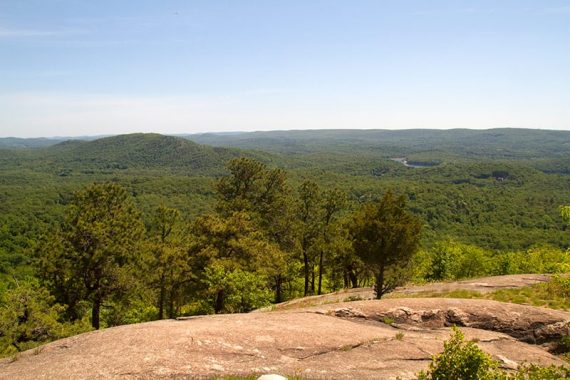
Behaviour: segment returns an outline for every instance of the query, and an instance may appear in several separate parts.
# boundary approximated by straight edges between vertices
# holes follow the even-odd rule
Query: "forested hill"
[[[0,138],[0,148],[36,148],[52,146],[64,140],[57,138],[20,138],[9,137],[5,138]]]
[[[168,311],[169,316],[226,311],[246,311],[274,300],[290,299],[301,294],[318,293],[369,281],[371,270],[354,254],[366,251],[366,241],[354,239],[355,234],[366,235],[367,221],[382,213],[370,205],[393,204],[406,205],[406,220],[396,225],[414,227],[412,244],[422,245],[412,275],[420,281],[502,274],[567,271],[568,222],[560,207],[570,204],[570,176],[537,170],[531,158],[549,144],[553,146],[549,160],[556,165],[565,161],[555,156],[565,150],[564,133],[534,144],[523,130],[508,143],[521,158],[473,157],[466,148],[464,155],[453,155],[432,137],[433,151],[426,145],[426,154],[437,154],[440,162],[429,167],[407,166],[390,158],[412,157],[409,140],[403,139],[400,146],[373,148],[374,139],[351,139],[348,131],[306,131],[307,136],[318,136],[300,143],[307,153],[276,152],[260,143],[256,151],[201,145],[183,138],[153,134],[137,134],[109,137],[91,141],[65,141],[50,147],[22,149],[0,149],[0,301],[6,291],[27,278],[54,284],[53,294],[66,294],[79,321],[89,312],[81,306],[89,285],[76,291],[75,281],[85,277],[77,264],[101,261],[81,258],[67,263],[63,247],[82,246],[85,235],[81,226],[92,215],[108,220],[109,241],[122,256],[116,262],[134,262],[123,272],[115,272],[101,284],[113,284],[128,274],[124,299],[117,303],[108,297],[101,318],[105,326],[149,320]],[[119,210],[129,210],[130,219],[118,220],[115,214],[97,206],[108,199],[128,199],[128,204],[116,203]],[[131,234],[120,240],[115,237],[115,225],[134,227]],[[91,199],[93,208],[79,211],[84,199]],[[48,289],[37,294],[40,300],[50,299]],[[57,271],[47,273],[53,268],[76,271],[67,275]],[[76,220],[75,235],[68,234],[71,222]],[[106,295],[123,297],[111,287]],[[102,243],[101,253],[107,255],[107,243]],[[171,238],[162,234],[173,226]],[[218,288],[237,282],[239,287]],[[477,148],[467,136],[464,143]],[[391,155],[400,148],[402,155]]]
[[[17,163],[24,166],[29,165],[40,168],[56,167],[63,175],[76,170],[81,171],[103,169],[126,169],[130,168],[143,169],[171,169],[175,168],[215,174],[223,170],[226,161],[239,155],[244,155],[241,151],[234,149],[201,145],[183,138],[156,134],[145,134],[140,133],[102,138],[92,141],[73,140],[63,141],[47,148],[19,150],[0,150],[0,160],[6,165]]]
[[[465,158],[540,159],[548,157],[567,157],[570,153],[570,131],[535,130],[527,129],[508,129],[473,130],[464,129],[442,130],[417,129],[413,130],[326,130],[280,131],[186,135],[187,138],[200,143],[218,146],[238,147],[247,149],[251,148],[284,153],[305,153],[319,151],[376,152],[380,151],[387,156],[394,155],[406,155],[424,153],[460,156]]]
[[[382,153],[387,156],[402,154],[423,154],[427,153],[458,156],[465,158],[542,159],[549,158],[563,158],[570,155],[570,131],[539,130],[508,128],[481,130],[463,129],[441,130],[418,129],[400,130],[306,130],[189,134],[178,136],[202,144],[223,147],[230,147],[287,153],[310,153],[326,151],[365,152]],[[0,138],[0,148],[42,148],[57,145],[68,140],[85,142],[95,140],[95,144],[91,145],[95,154],[106,144],[109,148],[131,143],[140,144],[157,144],[165,147],[177,140],[173,137],[162,136],[155,134],[133,134],[106,138],[89,137],[73,138]]]
[[[406,131],[293,131],[191,136],[197,143],[184,138],[154,134],[134,134],[102,138],[92,141],[69,140],[49,147],[21,149],[0,149],[0,225],[6,237],[2,242],[0,230],[0,248],[10,245],[9,252],[22,252],[33,244],[43,227],[62,218],[63,210],[74,192],[95,182],[116,182],[126,187],[134,196],[138,207],[149,215],[161,204],[177,209],[189,220],[211,210],[215,197],[214,180],[227,173],[226,164],[233,157],[243,156],[257,159],[270,167],[284,169],[290,182],[292,197],[304,180],[314,181],[324,189],[338,188],[345,192],[355,208],[362,201],[375,198],[390,189],[408,197],[413,212],[426,222],[424,240],[431,243],[448,237],[486,248],[499,249],[523,249],[544,243],[567,248],[567,230],[559,215],[559,206],[569,204],[570,168],[570,132],[504,129],[500,130]],[[407,157],[409,161],[435,162],[435,167],[410,168],[390,158]],[[499,157],[499,152],[508,152],[513,158]],[[214,147],[200,144],[206,142],[227,146]],[[251,146],[258,150],[241,150]]]
[[[88,142],[77,142],[71,141],[58,144],[49,149],[49,153],[61,160],[87,162],[95,162],[134,167],[186,167],[196,169],[222,168],[227,160],[238,155],[238,151],[234,149],[218,148],[202,145],[181,138],[156,134],[142,134],[137,134],[122,135],[104,138]]]

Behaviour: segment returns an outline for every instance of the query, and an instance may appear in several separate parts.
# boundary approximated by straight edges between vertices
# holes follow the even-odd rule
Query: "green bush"
[[[503,377],[499,377],[498,379],[515,380],[555,380],[570,379],[570,369],[565,367],[557,366],[542,367],[535,365],[524,365],[518,368],[517,373],[511,374],[504,374]]]
[[[497,269],[494,274],[511,274],[534,273],[564,273],[570,271],[570,251],[552,247],[544,246],[542,247],[535,247],[523,252],[510,252],[498,254],[495,260],[497,264]]]
[[[54,297],[44,288],[39,285],[37,281],[32,279],[11,283],[0,298],[0,357],[13,355],[18,352],[27,350],[48,342],[64,337],[81,333],[90,330],[88,319],[80,320],[73,322],[63,322],[61,318],[64,307],[55,303]]]
[[[440,354],[435,356],[427,372],[421,372],[418,376],[419,380],[472,380],[495,379],[498,365],[489,355],[485,353],[473,342],[465,342],[463,333],[458,328],[453,328],[453,333],[450,339],[444,343],[444,351]]]
[[[464,336],[460,330],[454,327],[452,335],[449,340],[444,343],[444,349],[441,354],[434,356],[433,360],[427,372],[422,371],[418,375],[418,380],[557,380],[570,378],[570,368],[559,366],[542,367],[532,364],[525,364],[520,366],[516,372],[509,372],[499,369],[499,363],[491,358],[488,354],[484,353],[474,342],[464,342]]]
[[[570,298],[570,277],[566,276],[555,275],[548,284],[549,286],[549,290],[562,297]]]
[[[451,280],[489,275],[494,273],[492,252],[478,247],[457,242],[452,240],[438,242],[429,253],[429,259],[430,263],[426,272],[426,279],[438,281],[445,280]]]
[[[258,274],[237,269],[227,269],[220,263],[215,263],[205,268],[205,276],[208,287],[208,294],[213,306],[218,301],[217,297],[221,294],[223,298],[221,312],[228,313],[241,313],[246,312],[269,305],[272,297],[271,291],[266,288],[266,279],[262,276]]]

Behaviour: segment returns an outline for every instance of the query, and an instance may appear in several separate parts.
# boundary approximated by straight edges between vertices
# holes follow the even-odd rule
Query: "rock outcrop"
[[[523,342],[534,344],[539,344],[552,351],[556,351],[563,336],[570,336],[570,322],[569,313],[550,309],[485,300],[471,299],[455,299],[420,298],[416,299],[391,299],[379,301],[354,302],[345,307],[337,307],[326,311],[338,317],[369,320],[385,323],[389,322],[392,326],[405,329],[433,329],[454,326],[466,327],[503,333]]]
[[[397,288],[394,292],[389,294],[389,297],[398,296],[431,295],[445,293],[459,290],[483,293],[488,293],[504,289],[512,289],[521,288],[549,281],[551,275],[545,274],[519,274],[515,275],[506,275],[456,281],[432,283],[421,285],[415,285]],[[342,290],[338,292],[295,299],[272,306],[272,310],[281,310],[296,309],[300,307],[306,307],[353,300],[365,300],[374,298],[374,293],[372,287],[365,287]]]
[[[540,346],[527,342],[550,343],[559,332],[557,324],[570,322],[570,313],[483,300],[425,299],[393,299],[378,301],[359,301],[291,311],[209,316],[161,321],[111,328],[60,340],[22,354],[15,360],[5,359],[0,362],[0,379],[124,378],[128,379],[175,378],[210,378],[234,375],[268,374],[299,375],[305,379],[367,379],[412,379],[419,370],[427,368],[432,356],[442,350],[444,340],[449,337],[451,323],[462,324],[464,334],[510,369],[522,362],[563,365],[563,361]],[[492,320],[500,328],[492,328]]]

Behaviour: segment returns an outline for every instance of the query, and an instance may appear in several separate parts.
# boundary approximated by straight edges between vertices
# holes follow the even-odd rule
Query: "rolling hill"
[[[18,150],[0,150],[0,165],[20,165],[32,167],[44,170],[54,168],[63,173],[79,170],[122,169],[174,169],[213,174],[218,173],[223,170],[226,160],[246,154],[238,149],[206,146],[182,138],[157,134],[146,134],[139,133],[107,137],[91,141],[75,140],[67,140],[45,148]]]
[[[292,153],[304,153],[320,151],[376,152],[387,156],[440,152],[438,154],[458,156],[466,158],[531,159],[550,157],[564,157],[570,154],[570,131],[560,131],[502,128],[504,129],[474,130],[464,129],[442,130],[414,129],[410,130],[325,130],[279,131],[240,133],[187,135],[186,137],[197,142],[217,146],[237,147],[247,149],[254,148],[273,152]]]

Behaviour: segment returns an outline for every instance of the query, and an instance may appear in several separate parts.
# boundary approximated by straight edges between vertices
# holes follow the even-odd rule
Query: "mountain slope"
[[[63,172],[67,170],[106,169],[180,169],[211,174],[217,173],[223,169],[227,160],[242,155],[250,154],[237,149],[206,146],[182,138],[157,134],[146,134],[139,133],[107,137],[91,141],[69,140],[43,149],[23,150],[0,150],[0,163],[9,164],[17,164],[40,168],[55,167]]]
[[[222,148],[216,148],[198,144],[184,139],[156,134],[130,134],[104,138],[89,142],[65,144],[59,144],[51,148],[49,152],[65,152],[64,158],[71,161],[90,162],[94,161],[124,165],[131,167],[186,167],[197,169],[223,166],[225,161],[238,155],[239,151]]]
[[[62,141],[62,139],[54,138],[21,138],[7,137],[5,138],[0,138],[0,148],[4,149],[5,148],[13,149],[22,148],[38,148],[52,146]]]

